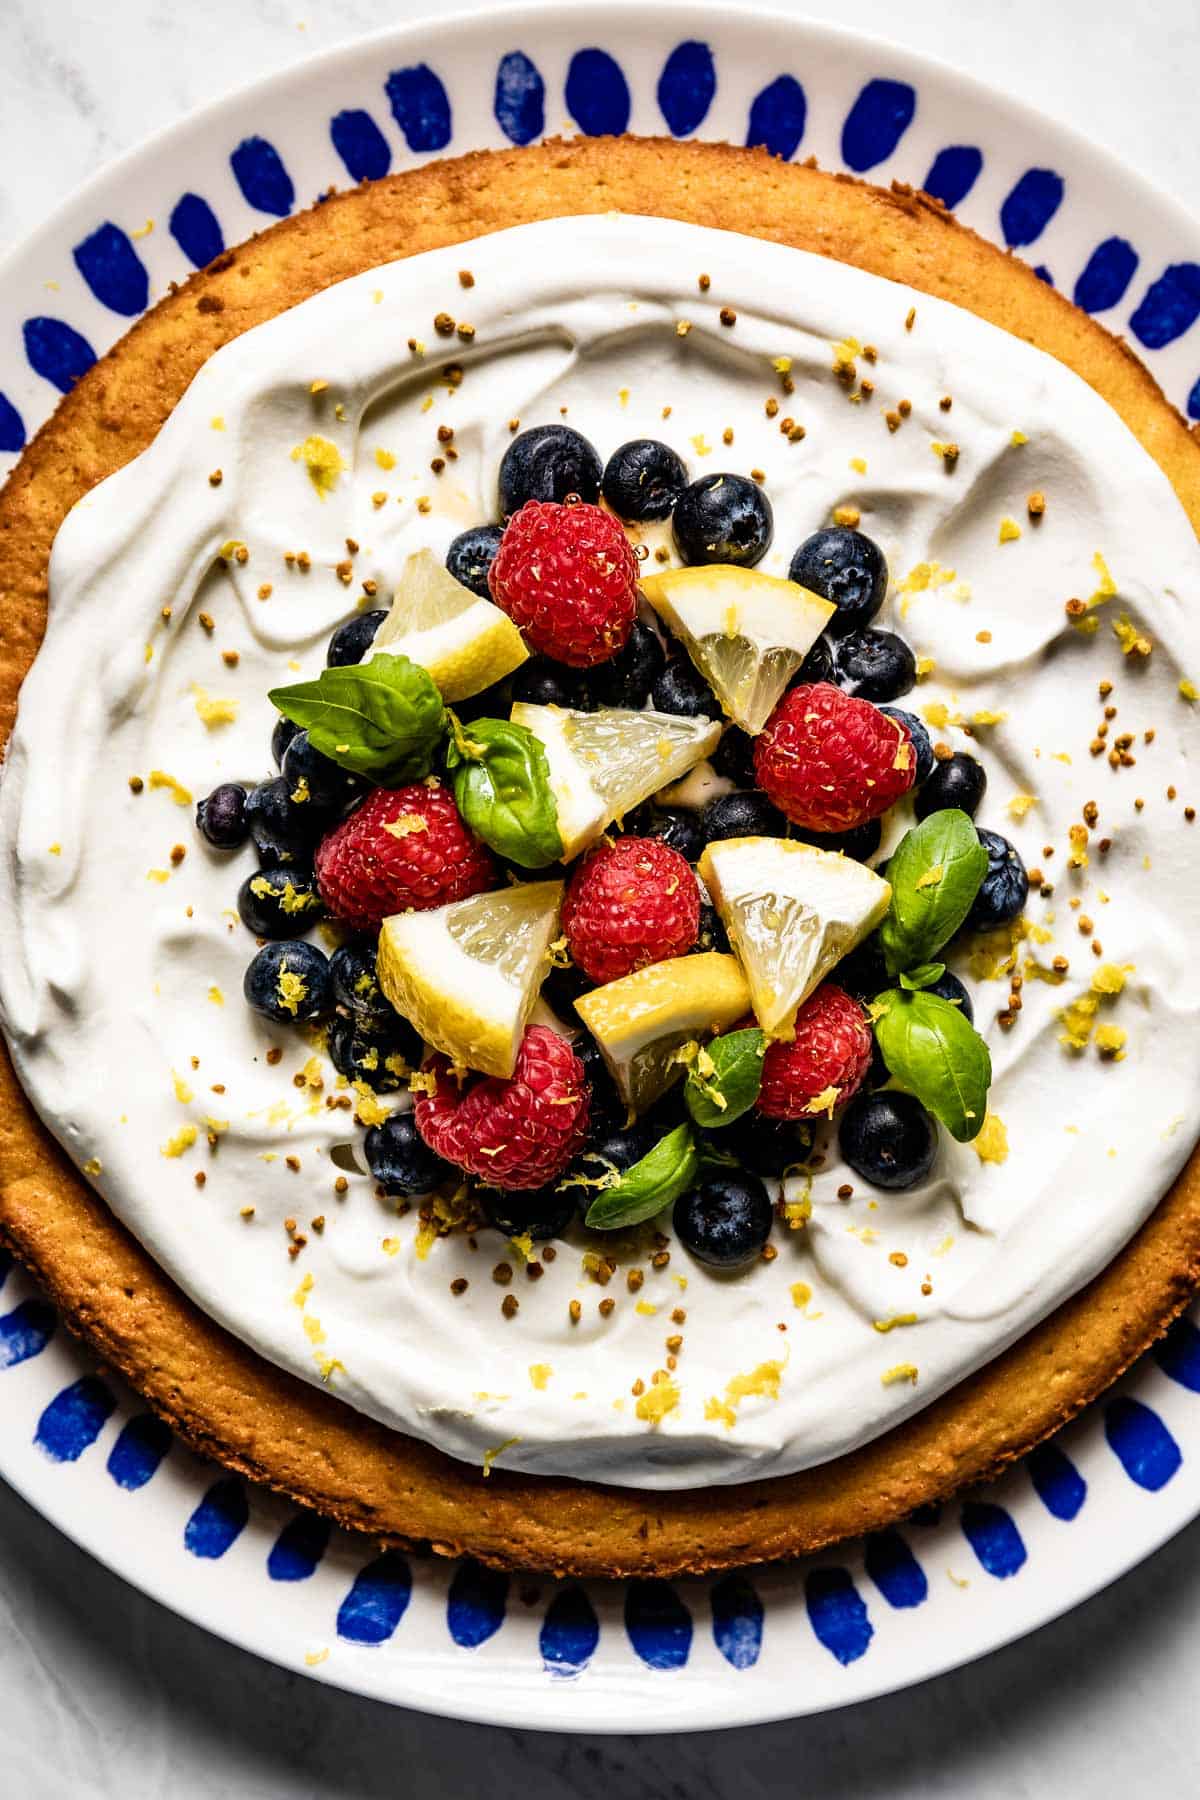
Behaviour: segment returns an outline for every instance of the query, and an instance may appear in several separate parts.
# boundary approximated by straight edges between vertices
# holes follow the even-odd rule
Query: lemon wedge
[[[512,707],[511,720],[529,729],[543,744],[548,760],[565,860],[570,860],[602,833],[604,829],[708,756],[719,741],[722,727],[718,720],[684,718],[669,714],[621,709],[602,709],[592,713],[520,702]]]
[[[427,548],[408,558],[388,614],[374,639],[373,650],[404,655],[428,671],[447,702],[461,701],[481,692],[527,661],[529,653],[514,623],[492,602],[477,596],[455,579]]]
[[[410,1021],[426,1042],[459,1064],[491,1075],[512,1076],[527,1021],[537,1000],[549,961],[548,948],[556,937],[564,883],[546,880],[482,894],[433,910],[392,915],[382,923],[377,962],[379,983],[390,1002]]]
[[[665,571],[644,579],[640,585],[646,599],[686,649],[693,663],[711,686],[727,716],[753,735],[761,732],[780,697],[836,608],[798,583],[744,568],[717,563]]]
[[[851,858],[794,841],[770,837],[749,837],[712,842],[705,850],[696,868],[726,928],[748,982],[755,1016],[769,1038],[792,1038],[797,1008],[818,984],[883,918],[891,898],[890,884]]]
[[[647,1109],[685,1070],[675,1054],[684,1043],[726,1030],[750,1010],[750,990],[735,957],[711,951],[654,964],[592,991],[576,1001],[576,1010],[597,1042],[622,1097],[637,1113]]]

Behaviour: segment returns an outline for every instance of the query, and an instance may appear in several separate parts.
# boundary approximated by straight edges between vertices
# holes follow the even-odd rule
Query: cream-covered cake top
[[[36,1108],[116,1212],[193,1300],[266,1357],[372,1415],[468,1461],[651,1488],[734,1482],[822,1463],[881,1433],[991,1358],[1099,1271],[1137,1229],[1186,1159],[1200,1121],[1200,965],[1194,940],[1199,551],[1168,482],[1103,400],[1051,358],[959,309],[840,264],[756,240],[653,219],[610,217],[551,220],[380,268],[326,291],[235,341],[207,362],[150,449],[75,507],[54,545],[47,638],[24,688],[0,794],[0,1007],[21,1078]],[[530,1261],[490,1230],[446,1234],[378,1193],[362,1162],[362,1125],[409,1100],[347,1088],[319,1044],[270,1025],[242,1003],[242,975],[255,946],[233,907],[254,853],[215,854],[193,833],[191,805],[219,781],[255,782],[270,773],[271,689],[318,673],[328,635],[372,585],[384,604],[410,555],[496,516],[496,473],[511,427],[567,419],[607,456],[626,438],[660,437],[698,474],[757,470],[775,509],[775,542],[760,567],[782,576],[798,543],[841,509],[885,550],[893,581],[881,618],[915,647],[921,679],[905,700],[937,740],[978,755],[990,779],[977,822],[1011,837],[1036,875],[1023,920],[953,954],[994,1059],[989,1120],[974,1145],[942,1137],[930,1178],[902,1194],[871,1188],[842,1164],[829,1126],[808,1169],[789,1178],[772,1260],[720,1276],[644,1227],[610,1244],[579,1228]],[[883,857],[913,819],[906,799],[886,818]],[[683,799],[714,791],[702,767]]]

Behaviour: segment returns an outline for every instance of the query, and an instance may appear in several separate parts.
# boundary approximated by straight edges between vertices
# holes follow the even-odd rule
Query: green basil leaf
[[[888,864],[887,878],[893,888],[890,905],[879,932],[888,972],[893,976],[929,961],[963,924],[987,870],[987,854],[968,815],[957,808],[933,813],[903,837]]]
[[[900,986],[907,991],[914,992],[933,986],[945,972],[946,964],[934,961],[922,964],[906,972],[902,972],[899,977]]]
[[[585,1217],[585,1224],[593,1229],[612,1230],[632,1226],[655,1217],[696,1182],[699,1172],[699,1159],[689,1127],[685,1123],[667,1135],[644,1157],[625,1172],[614,1185],[602,1191],[592,1203]]]
[[[317,679],[271,690],[268,697],[283,715],[307,730],[313,747],[343,768],[379,781],[398,782],[419,779],[430,772],[435,751],[445,729],[445,711],[438,688],[427,671],[404,656],[379,653],[366,664],[324,669]]]
[[[702,1048],[689,1070],[684,1091],[685,1102],[692,1118],[700,1127],[713,1128],[730,1124],[745,1114],[756,1101],[761,1083],[766,1042],[764,1033],[757,1027],[732,1032],[714,1039]]]
[[[731,1168],[740,1170],[743,1166],[740,1158],[730,1152],[722,1149],[711,1139],[706,1139],[698,1147],[701,1174],[710,1169]]]
[[[878,997],[872,1006],[875,1035],[885,1063],[892,1076],[942,1122],[959,1142],[971,1142],[984,1125],[992,1061],[986,1044],[957,1006],[929,992],[907,993],[897,988]]]
[[[452,736],[445,755],[456,803],[468,827],[500,854],[524,867],[539,868],[560,859],[563,850],[547,755],[541,742],[528,728],[506,720],[484,718],[463,727],[452,717]]]

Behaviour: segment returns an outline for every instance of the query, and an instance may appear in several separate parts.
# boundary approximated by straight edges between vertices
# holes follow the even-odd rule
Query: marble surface
[[[139,1595],[85,1556],[0,1485],[0,1792],[30,1800],[191,1800],[462,1796],[486,1782],[492,1800],[618,1794],[631,1800],[752,1800],[802,1790],[819,1796],[962,1797],[991,1800],[1120,1793],[1128,1798],[1195,1791],[1195,1717],[1200,1688],[1200,1521],[1110,1591],[1024,1642],[912,1692],[804,1722],[712,1736],[602,1739],[488,1730],[386,1709],[292,1677],[217,1642]],[[37,149],[0,164],[0,250],[14,244],[89,171],[206,99],[353,35],[419,16],[429,0],[176,0],[0,0],[0,112],[7,144]],[[948,8],[943,0],[857,0],[850,22],[1005,86],[1091,135],[1195,209],[1200,205],[1194,130],[1194,81],[1200,62],[1200,12],[1191,0],[1162,0],[1154,9],[1094,5],[1094,0],[992,0],[988,7]],[[845,5],[808,0],[808,15],[848,23]]]

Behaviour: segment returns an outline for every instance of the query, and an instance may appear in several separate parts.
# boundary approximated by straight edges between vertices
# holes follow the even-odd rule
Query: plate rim
[[[1147,1561],[1200,1512],[1200,1485],[1182,1516],[1174,1515],[1140,1539],[1135,1557],[1091,1577],[1038,1612],[1034,1621],[1005,1625],[985,1645],[965,1652],[931,1633],[944,1647],[900,1679],[884,1667],[843,1699],[834,1695],[798,1713],[779,1682],[759,1683],[752,1707],[739,1706],[737,1716],[699,1725],[673,1718],[642,1720],[546,1717],[544,1708],[531,1713],[518,1688],[502,1714],[446,1692],[436,1703],[384,1697],[355,1677],[353,1664],[338,1665],[336,1677],[250,1639],[248,1624],[201,1620],[154,1570],[130,1573],[102,1543],[102,1532],[90,1530],[86,1508],[78,1521],[66,1518],[71,1505],[48,1502],[0,1457],[0,1476],[27,1505],[115,1576],[186,1622],[278,1667],[385,1705],[405,1706],[459,1721],[541,1731],[633,1736],[728,1730],[810,1716],[901,1692],[979,1660],[1064,1616]],[[432,40],[448,44],[482,24],[491,32],[552,19],[567,26],[603,17],[606,29],[646,17],[643,0],[530,0],[496,7],[459,7],[443,18],[416,19],[348,37],[238,86],[140,139],[96,170],[0,256],[0,296],[21,265],[50,241],[61,242],[72,217],[128,178],[140,164],[192,136],[210,134],[222,119],[245,111],[258,99],[308,87],[317,70],[334,70],[392,46],[401,51]],[[889,73],[934,81],[1015,124],[1029,122],[1042,145],[1060,146],[1069,166],[1080,160],[1130,195],[1131,204],[1146,203],[1184,241],[1200,242],[1200,215],[1074,126],[1062,124],[1008,89],[960,71],[944,56],[911,49],[887,37],[745,0],[732,7],[717,0],[660,0],[652,15],[655,26],[676,21],[688,34],[726,28],[731,17],[773,29],[792,41],[836,52],[849,46],[859,61],[868,54],[886,64]]]
[[[345,39],[232,89],[143,137],[97,169],[0,257],[0,286],[43,237],[54,235],[72,213],[146,156],[240,108],[256,96],[286,89],[291,83],[301,84],[317,65],[332,66],[389,43],[411,41],[428,33],[456,37],[483,19],[490,29],[519,21],[561,17],[565,22],[593,11],[619,18],[643,19],[645,0],[587,0],[576,10],[575,0],[511,0],[493,9],[478,0],[475,6],[458,7],[444,17],[384,27]],[[979,77],[957,70],[947,58],[910,48],[851,26],[832,25],[753,0],[734,0],[732,15],[836,47],[848,43],[916,71],[928,71],[994,110],[997,103],[1016,117],[1032,121],[1043,138],[1052,137],[1104,169],[1110,179],[1141,192],[1158,209],[1172,214],[1175,229],[1200,235],[1200,214],[1077,128],[1058,121],[1004,87],[991,87]],[[689,25],[706,20],[722,25],[732,14],[726,0],[656,0],[654,21],[676,19]]]

